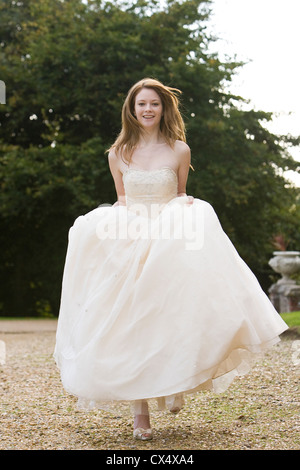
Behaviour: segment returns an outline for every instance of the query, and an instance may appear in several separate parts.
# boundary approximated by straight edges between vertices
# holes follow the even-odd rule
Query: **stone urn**
[[[297,284],[295,280],[291,279],[290,276],[300,271],[300,251],[276,251],[272,253],[275,256],[270,259],[269,264],[275,272],[279,273],[282,277],[274,284],[273,284],[269,290],[270,295],[270,299],[274,306],[280,313],[294,311],[300,309],[300,285]]]

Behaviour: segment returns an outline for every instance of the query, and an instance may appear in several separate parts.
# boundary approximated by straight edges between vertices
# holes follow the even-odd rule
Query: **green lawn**
[[[285,321],[290,328],[298,332],[299,335],[300,333],[300,311],[296,311],[298,312],[281,313],[281,316],[284,321]]]

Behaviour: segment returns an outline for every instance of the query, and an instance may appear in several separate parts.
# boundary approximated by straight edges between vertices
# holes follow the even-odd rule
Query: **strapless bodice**
[[[177,197],[177,190],[178,184],[177,175],[175,171],[167,166],[162,168],[153,170],[145,170],[130,168],[123,173],[123,181],[125,190],[127,207],[130,207],[134,205],[144,205],[148,207],[154,204],[163,205],[171,201],[172,199]]]

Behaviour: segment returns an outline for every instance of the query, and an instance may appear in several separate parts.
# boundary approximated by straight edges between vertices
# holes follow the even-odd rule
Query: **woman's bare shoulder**
[[[118,160],[118,158],[114,147],[111,147],[108,152],[108,158],[110,161],[114,161]]]
[[[110,148],[108,155],[108,158],[109,166],[113,174],[117,172],[121,174],[126,170],[128,165],[126,163],[122,157],[122,154],[119,154],[114,148]]]
[[[119,170],[120,163],[119,162],[119,158],[114,148],[111,148],[108,153],[108,158],[109,166],[112,172]]]
[[[177,140],[175,143],[174,150],[176,154],[180,160],[184,160],[188,162],[190,161],[191,155],[191,151],[189,145],[183,141]]]
[[[181,155],[185,155],[190,154],[190,149],[189,145],[185,142],[184,141],[176,140],[174,147],[175,152]]]

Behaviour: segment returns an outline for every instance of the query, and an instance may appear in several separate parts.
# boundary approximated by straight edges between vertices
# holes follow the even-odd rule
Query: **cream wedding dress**
[[[63,386],[83,403],[101,407],[108,403],[157,398],[160,409],[171,407],[176,397],[203,389],[219,392],[225,390],[236,375],[249,371],[252,356],[278,341],[280,335],[287,327],[266,296],[252,272],[240,257],[224,232],[212,207],[206,202],[196,198],[191,206],[185,197],[177,197],[177,175],[172,169],[165,167],[154,171],[128,169],[123,176],[128,206],[101,206],[78,218],[69,232],[69,243],[65,265],[55,351],[54,356],[60,369]]]

